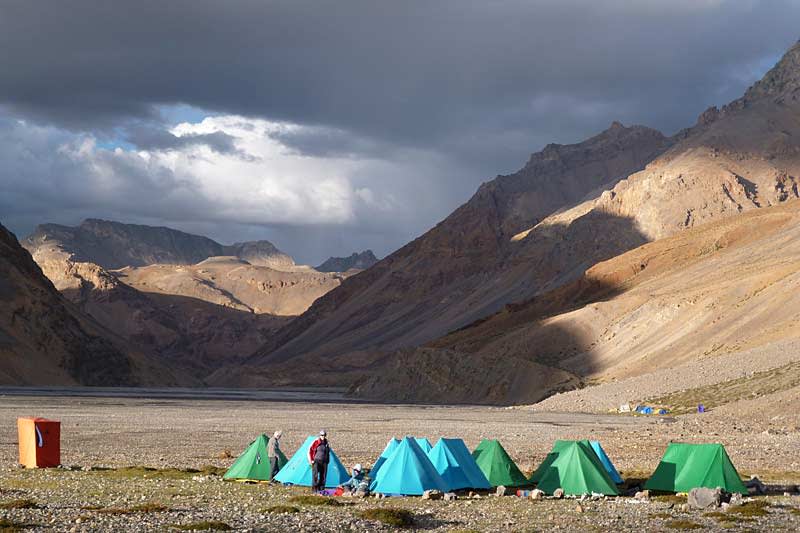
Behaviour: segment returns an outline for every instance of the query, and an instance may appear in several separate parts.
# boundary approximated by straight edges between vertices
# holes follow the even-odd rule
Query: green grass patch
[[[0,518],[0,533],[15,533],[23,530],[29,527],[33,527],[32,525],[21,523],[15,522],[4,518]]]
[[[800,508],[791,508],[789,511],[791,514],[796,515],[800,515]]]
[[[205,521],[197,522],[181,525],[173,525],[172,528],[180,530],[189,531],[199,530],[206,531],[210,530],[223,531],[229,531],[233,529],[231,526],[224,522],[211,520],[212,521]]]
[[[28,499],[17,499],[6,502],[0,503],[0,509],[6,510],[19,509],[34,509],[39,508],[38,504],[32,500]]]
[[[160,503],[145,503],[126,508],[105,508],[95,509],[95,512],[106,514],[119,515],[142,513],[153,513],[166,512],[170,511],[170,508]]]
[[[669,529],[683,530],[687,530],[702,529],[705,527],[700,524],[696,523],[689,520],[673,520],[665,523],[664,526]]]
[[[327,497],[318,495],[297,495],[289,498],[288,502],[300,505],[323,506],[342,506],[341,502],[331,497]]]
[[[661,512],[657,513],[649,514],[650,518],[661,519],[668,519],[672,518],[672,514],[665,512]]]
[[[733,506],[728,508],[727,514],[732,515],[737,515],[740,517],[761,517],[766,516],[770,513],[766,510],[770,505],[766,500],[755,500],[739,506]]]
[[[264,509],[263,513],[276,514],[291,514],[300,512],[300,509],[298,507],[289,505],[275,505]]]
[[[191,468],[181,469],[171,468],[159,469],[150,467],[138,466],[134,466],[111,469],[94,469],[90,472],[95,472],[99,475],[113,479],[125,480],[132,479],[173,479],[175,480],[188,479],[196,475],[222,476],[226,471],[226,469],[207,464],[199,469]]]
[[[679,496],[675,494],[665,494],[651,497],[651,500],[654,501],[664,503],[677,505],[687,503],[687,496]]]
[[[748,522],[753,521],[753,519],[728,512],[715,511],[706,513],[702,516],[715,519],[722,525],[727,524],[732,525],[736,523]]]
[[[413,526],[413,515],[409,510],[394,508],[376,508],[359,511],[358,516],[364,519],[377,521],[390,526],[406,528]]]

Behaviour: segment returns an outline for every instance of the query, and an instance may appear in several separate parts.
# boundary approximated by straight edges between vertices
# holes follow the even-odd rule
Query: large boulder
[[[688,504],[691,508],[698,509],[706,509],[719,507],[723,500],[723,492],[721,488],[718,487],[714,489],[704,488],[695,488],[690,491],[688,495]]]

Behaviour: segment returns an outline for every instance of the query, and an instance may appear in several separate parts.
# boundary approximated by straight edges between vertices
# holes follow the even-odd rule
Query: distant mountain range
[[[237,243],[226,246],[206,237],[194,235],[169,228],[130,224],[97,219],[87,219],[76,227],[53,224],[44,224],[37,227],[33,233],[24,240],[23,245],[30,250],[40,249],[55,242],[76,261],[94,263],[106,269],[117,269],[125,267],[136,267],[157,264],[173,264],[180,265],[195,264],[210,257],[221,256],[235,256],[253,265],[264,266],[280,270],[295,267],[293,259],[266,240]]]
[[[10,303],[0,310],[0,355],[5,363],[0,380],[124,383],[166,382],[225,386],[348,385],[353,395],[380,400],[458,403],[530,403],[557,392],[610,380],[621,380],[688,361],[770,347],[799,337],[800,282],[800,42],[738,100],[702,113],[695,124],[669,138],[651,128],[614,123],[606,130],[576,145],[549,145],[533,155],[520,171],[485,182],[470,200],[429,231],[378,262],[371,251],[330,259],[315,269],[297,264],[267,241],[226,246],[206,238],[161,228],[88,220],[76,228],[43,224],[25,242],[38,267],[5,231],[0,296]]]
[[[354,253],[348,257],[331,257],[315,268],[318,272],[347,272],[353,270],[366,270],[379,261],[371,250],[366,250],[359,253]]]
[[[307,266],[296,265],[292,258],[267,241],[244,242],[226,246],[207,238],[163,227],[154,227],[93,219],[88,219],[76,227],[48,224],[40,225],[23,243],[44,274],[69,302],[69,308],[121,342],[128,349],[160,362],[174,370],[172,382],[185,385],[202,384],[206,375],[223,366],[234,364],[266,342],[276,329],[307,309],[315,299],[339,285],[346,274],[319,272]],[[121,377],[102,379],[105,384],[147,382],[145,378]],[[35,383],[38,378],[34,374],[20,377],[24,382]],[[153,374],[153,382],[161,383],[159,376]]]

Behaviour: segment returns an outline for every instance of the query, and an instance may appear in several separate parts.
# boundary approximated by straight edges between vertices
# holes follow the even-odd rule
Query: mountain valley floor
[[[471,449],[483,438],[498,438],[523,471],[530,473],[543,459],[556,439],[599,439],[624,478],[644,479],[654,470],[669,441],[722,442],[742,476],[755,475],[768,484],[783,485],[800,483],[800,444],[796,428],[765,428],[754,412],[737,417],[725,411],[665,417],[578,413],[541,412],[534,409],[462,406],[426,406],[132,398],[42,397],[0,395],[0,527],[86,531],[108,530],[149,531],[176,527],[229,526],[237,530],[358,531],[391,530],[391,526],[361,516],[362,511],[378,508],[401,508],[413,513],[413,529],[445,531],[523,531],[561,528],[569,530],[672,530],[684,528],[797,530],[800,526],[800,496],[778,494],[756,498],[757,505],[742,513],[681,510],[681,498],[654,498],[641,504],[628,497],[596,501],[554,500],[533,501],[512,497],[428,501],[417,498],[359,499],[337,498],[338,505],[319,505],[295,497],[309,493],[307,489],[222,482],[220,475],[258,434],[283,430],[282,448],[289,457],[306,437],[326,428],[334,450],[348,468],[357,462],[371,466],[391,436],[461,437]],[[62,463],[73,469],[23,470],[17,468],[16,417],[38,416],[62,421]]]

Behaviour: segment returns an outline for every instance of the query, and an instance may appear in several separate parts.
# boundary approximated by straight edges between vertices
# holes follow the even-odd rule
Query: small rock
[[[501,485],[502,486],[498,486],[496,490],[496,496],[500,497],[505,496],[507,491],[506,487]]]
[[[736,493],[735,493],[731,495],[731,497],[729,503],[732,506],[736,506],[741,505],[744,503],[742,494]]]
[[[649,490],[644,490],[642,491],[638,491],[634,496],[635,499],[642,500],[646,500],[650,499],[650,495]]]
[[[583,513],[584,510],[581,504],[577,504],[576,509],[575,509],[577,513]]]
[[[538,489],[534,489],[530,494],[529,498],[532,500],[541,500],[543,499],[545,494],[543,490]]]
[[[693,488],[688,495],[688,504],[691,508],[700,509],[705,509],[715,507],[719,507],[722,501],[722,490],[719,488],[714,489],[704,488]]]
[[[435,490],[427,490],[423,492],[422,497],[423,500],[438,500],[442,499],[443,495],[441,491]]]
[[[92,471],[92,466],[88,465],[81,467],[81,470],[85,472],[90,471]]]
[[[556,499],[560,499],[564,497],[564,491],[562,488],[558,488],[554,491],[553,495]]]
[[[451,492],[444,494],[444,498],[442,498],[446,501],[453,501],[457,500],[457,496],[455,493]]]
[[[786,497],[790,497],[792,494],[793,493],[787,491],[782,494]]]

